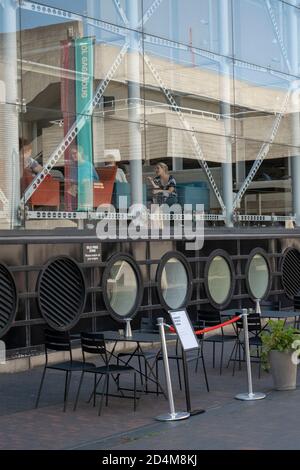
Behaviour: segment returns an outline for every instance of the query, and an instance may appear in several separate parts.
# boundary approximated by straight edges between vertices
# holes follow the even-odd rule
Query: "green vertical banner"
[[[77,137],[78,155],[78,210],[88,210],[93,209],[93,151],[92,128],[92,109],[89,105],[93,98],[94,55],[94,42],[93,38],[79,38],[75,40],[76,87],[76,110],[77,120],[83,113],[86,117],[84,126],[80,131]]]

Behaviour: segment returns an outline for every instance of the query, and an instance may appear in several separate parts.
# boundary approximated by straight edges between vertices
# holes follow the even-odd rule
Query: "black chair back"
[[[219,312],[209,311],[199,311],[197,314],[197,324],[201,327],[205,328],[206,327],[210,327],[215,326],[221,323],[221,317]]]
[[[147,316],[143,316],[141,317],[140,326],[140,331],[146,333],[158,331],[158,326],[157,328],[156,323],[151,317]]]
[[[248,322],[248,331],[256,336],[261,332],[261,318],[259,314],[253,313],[254,314],[249,314],[247,318]],[[236,323],[238,330],[242,330],[244,326],[243,322],[243,318],[241,318]]]
[[[71,345],[70,336],[68,332],[61,332],[53,330],[47,329],[45,331],[45,347],[46,361],[48,361],[48,350],[61,351],[69,352],[70,356],[70,360],[72,361],[72,350]]]
[[[107,353],[103,334],[99,333],[91,333],[81,332],[81,344],[84,362],[85,360],[85,354],[88,353],[101,356],[107,366],[108,362]]]

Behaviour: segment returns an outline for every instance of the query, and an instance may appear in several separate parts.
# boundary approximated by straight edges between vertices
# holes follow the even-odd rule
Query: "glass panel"
[[[249,185],[240,205],[240,212],[247,214],[266,215],[274,213],[280,215],[289,215],[293,213],[292,204],[292,192],[291,169],[289,159],[294,155],[299,155],[300,149],[290,146],[273,144],[268,147],[268,152],[266,157],[259,167],[252,181]],[[256,158],[264,147],[264,143],[256,140],[251,140],[237,139],[235,147],[236,165],[236,172],[234,186],[237,191],[242,188],[244,179],[243,175],[248,174]]]
[[[209,292],[211,296],[215,303],[220,304],[224,303],[228,297],[230,291],[231,285],[231,272],[228,263],[222,256],[217,256],[213,258],[210,264],[208,272],[208,286]]]
[[[110,305],[114,312],[119,315],[124,317],[130,313],[135,304],[138,290],[137,279],[135,272],[129,263],[123,260],[115,262],[111,269],[109,277],[107,281],[107,292]]]
[[[260,254],[256,254],[251,260],[249,267],[248,276],[249,287],[254,298],[258,299],[262,299],[267,291],[269,280],[270,275],[268,266],[266,261],[264,257]]]
[[[234,0],[233,5],[234,41],[234,51],[235,57],[252,64],[260,65],[270,69],[294,74],[298,75],[299,68],[297,63],[297,70],[291,65],[291,43],[295,38],[291,37],[291,32],[292,16],[296,14],[298,22],[299,16],[299,10],[281,1],[277,0],[262,1],[260,0]]]
[[[24,9],[29,5],[29,9],[34,11],[41,12],[49,16],[55,15],[63,17],[70,20],[77,19],[77,15],[83,15],[88,17],[106,22],[112,23],[115,25],[125,26],[125,22],[127,25],[128,11],[127,7],[128,3],[126,0],[103,0],[105,1],[97,0],[74,0],[63,3],[59,0],[40,0],[37,5],[30,2],[22,2],[25,4]],[[142,11],[141,4],[142,0],[134,0],[138,12],[139,22],[142,18]],[[117,5],[118,2],[119,7]]]
[[[225,21],[224,12],[221,7],[223,2],[216,0],[203,0],[199,1],[191,0],[163,0],[155,10],[152,15],[146,15],[154,0],[144,0],[143,4],[144,14],[144,31],[155,36],[168,39],[187,46],[192,50],[193,47],[211,51],[218,52],[222,49],[221,32],[219,21]],[[228,9],[228,33],[230,46],[232,41],[231,34],[231,16],[230,9]],[[229,53],[232,49],[229,45]],[[228,6],[230,2],[226,2]]]
[[[63,18],[25,10],[21,12],[22,38],[22,55],[19,64],[22,81],[23,97],[27,106],[38,108],[57,110],[57,119],[62,119],[62,114],[74,113],[81,114],[92,111],[77,105],[76,94],[81,83],[91,86],[92,94],[101,91],[94,110],[99,110],[111,111],[122,119],[137,120],[129,104],[128,98],[134,99],[135,109],[140,105],[140,96],[139,87],[135,86],[135,94],[133,98],[128,90],[129,83],[143,84],[143,61],[138,49],[142,36],[138,33],[131,39],[126,36],[128,32],[125,28],[119,28],[118,32],[104,30],[98,27],[87,25],[84,17],[78,16],[78,20],[70,21]],[[89,42],[86,55],[82,51],[83,41]],[[109,80],[103,85],[105,79]]]
[[[174,258],[170,258],[166,263],[163,269],[161,279],[161,288],[163,297],[166,303],[170,308],[175,309],[183,306],[185,300],[187,295],[188,289],[188,278],[186,270],[183,264],[178,259]]]

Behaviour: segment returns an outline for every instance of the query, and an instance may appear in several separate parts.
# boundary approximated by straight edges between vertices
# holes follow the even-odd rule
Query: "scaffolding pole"
[[[5,103],[0,103],[0,136],[1,144],[0,171],[1,175],[0,185],[3,191],[1,201],[3,205],[3,210],[7,213],[7,217],[9,228],[15,227],[18,222],[17,214],[20,197],[20,173],[19,150],[18,140],[19,132],[18,114],[17,61],[17,32],[16,2],[9,0],[3,0],[3,14],[2,18],[3,24],[3,73],[5,88]]]
[[[225,138],[226,141],[225,146],[226,150],[224,163],[222,165],[222,176],[223,198],[226,208],[226,226],[233,226],[232,218],[233,210],[233,185],[232,162],[232,142],[231,117],[231,73],[229,59],[220,62],[220,92],[221,108],[220,112],[223,117],[224,124]],[[219,5],[218,9],[219,19],[219,48],[220,54],[224,57],[230,57],[230,37],[229,33],[230,29],[230,0],[223,0]]]
[[[128,72],[128,108],[129,144],[130,171],[131,183],[131,204],[143,204],[143,185],[142,162],[142,147],[141,128],[139,108],[140,108],[140,64],[139,47],[140,43],[139,34],[137,31],[139,23],[139,4],[138,0],[126,0],[126,11],[129,24],[131,30],[129,33],[129,46],[127,58]]]
[[[300,224],[300,187],[299,183],[300,167],[300,132],[299,125],[300,127],[299,110],[299,81],[295,80],[293,84],[291,97],[292,103],[292,130],[293,156],[291,157],[292,175],[292,205],[295,216],[295,222],[298,227]],[[294,76],[297,76],[299,71],[298,62],[298,57],[299,51],[298,42],[299,38],[298,33],[298,10],[290,6],[288,14],[288,22],[287,26],[289,46],[291,71]],[[293,0],[294,6],[296,6],[295,0]]]

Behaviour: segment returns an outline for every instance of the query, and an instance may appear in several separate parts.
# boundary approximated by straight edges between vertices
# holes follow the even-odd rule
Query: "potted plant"
[[[298,358],[300,354],[300,331],[292,327],[285,327],[285,324],[283,320],[270,320],[268,324],[268,330],[262,332],[260,335],[262,342],[262,360],[266,370],[271,370],[272,375],[274,382],[275,390],[292,390],[296,388],[297,368]]]

